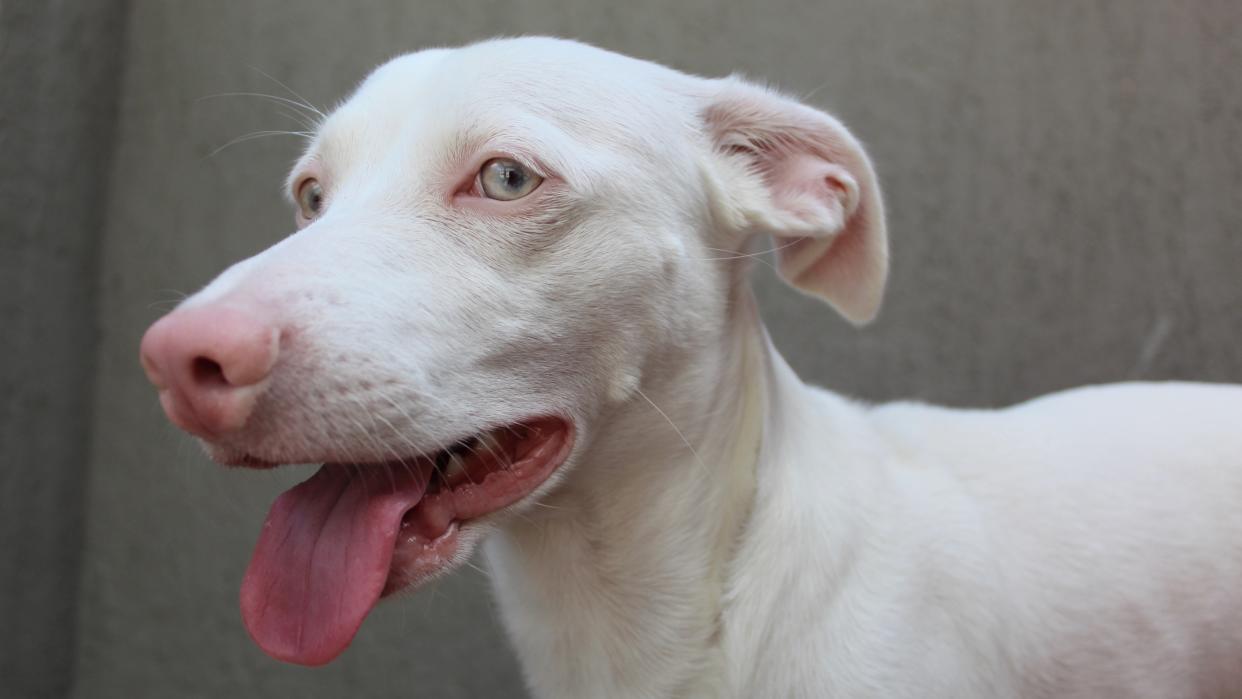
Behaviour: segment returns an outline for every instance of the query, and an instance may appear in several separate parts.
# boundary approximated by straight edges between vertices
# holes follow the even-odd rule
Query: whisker
[[[707,247],[706,249],[710,251],[728,253],[726,256],[710,258],[697,258],[701,261],[721,261],[728,260],[747,259],[761,257],[770,253],[775,253],[797,244],[800,241],[796,238],[779,246],[751,253],[738,253],[721,248]]]
[[[327,119],[326,114],[316,107],[300,94],[295,91],[285,83],[266,72],[256,66],[249,67],[278,85],[299,101],[302,106],[311,111],[322,119]]]
[[[327,117],[322,112],[315,108],[301,103],[295,100],[280,96],[257,92],[242,92],[228,92],[206,95],[195,100],[197,102],[226,97],[252,97],[265,99],[284,104],[314,115],[322,119]]]
[[[681,430],[661,408],[657,405],[639,388],[635,386],[635,392],[640,396],[658,412],[673,429],[682,442],[691,453],[705,476],[709,476],[709,471],[697,452]]]
[[[174,289],[160,289],[157,293],[164,295],[172,295],[174,298],[165,298],[155,300],[148,304],[147,308],[163,307],[170,304],[174,306],[188,297],[187,293]]]
[[[313,132],[317,130],[318,124],[304,113],[292,111],[278,106],[277,110],[280,115],[297,123],[304,129],[309,132]]]
[[[218,147],[205,156],[204,160],[214,157],[224,150],[234,145],[260,138],[282,135],[287,136],[295,136],[303,138],[308,138],[313,135],[307,132],[276,130],[262,130],[248,133],[233,139]]]
[[[395,435],[403,441],[410,447],[412,452],[411,457],[415,458],[422,453],[418,446],[381,414],[377,414]],[[390,396],[382,393],[377,394],[388,402],[409,424],[413,424],[413,420],[403,407]],[[397,459],[401,465],[412,478],[417,478],[417,474],[412,469],[403,456]],[[433,470],[440,477],[441,481],[445,481],[445,475],[434,457],[431,461]]]
[[[362,437],[369,442],[376,455],[382,459],[386,451],[399,460],[402,458],[395,449],[381,441],[372,430],[367,429],[355,415],[349,417],[359,430]],[[367,410],[367,406],[359,399],[352,395],[348,398],[358,405],[361,413],[367,417],[373,427],[376,423],[377,413]],[[396,480],[391,470],[384,468],[383,470],[389,479],[392,492],[397,492]]]

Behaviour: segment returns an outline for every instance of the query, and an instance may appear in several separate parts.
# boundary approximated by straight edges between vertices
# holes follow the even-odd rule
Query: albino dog
[[[876,314],[888,268],[884,216],[875,176],[862,148],[836,119],[737,78],[704,79],[569,41],[526,37],[402,56],[379,69],[321,125],[288,181],[300,231],[230,269],[148,330],[140,355],[170,420],[199,437],[219,462],[257,467],[321,460],[326,465],[273,504],[243,583],[240,603],[248,632],[266,652],[281,660],[317,666],[342,652],[379,598],[452,570],[483,541],[501,611],[533,694],[543,697],[1242,697],[1242,387],[1172,384],[1085,388],[997,411],[952,410],[916,404],[866,406],[801,383],[767,340],[746,282],[751,239],[771,234],[783,277],[861,324]]]

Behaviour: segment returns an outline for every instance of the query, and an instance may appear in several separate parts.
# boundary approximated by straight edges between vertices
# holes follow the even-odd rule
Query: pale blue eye
[[[505,158],[494,158],[483,165],[479,173],[479,180],[482,191],[489,198],[502,201],[509,201],[519,199],[528,195],[537,188],[544,179],[513,159]]]
[[[308,178],[298,186],[297,195],[297,200],[301,215],[307,220],[315,218],[321,211],[323,207],[324,193],[321,184],[314,178]]]

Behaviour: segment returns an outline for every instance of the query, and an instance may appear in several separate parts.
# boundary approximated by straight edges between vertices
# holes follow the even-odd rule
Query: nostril
[[[140,359],[148,376],[160,391],[160,402],[170,419],[180,427],[200,437],[214,439],[241,429],[246,423],[263,393],[279,352],[280,331],[262,310],[203,303],[195,306],[181,307],[154,323],[144,335],[139,348]]]
[[[223,368],[219,363],[205,356],[199,356],[192,359],[191,372],[194,383],[202,385],[228,386],[229,382],[225,376]]]

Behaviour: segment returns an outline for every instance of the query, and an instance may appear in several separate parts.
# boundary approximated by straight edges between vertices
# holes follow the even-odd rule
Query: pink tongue
[[[355,467],[333,464],[323,466],[314,476],[279,496],[270,510],[241,587],[241,609],[245,626],[256,643],[274,659],[315,667],[329,662],[347,647],[384,588],[403,515],[421,500],[427,485],[427,473],[421,468]]]

